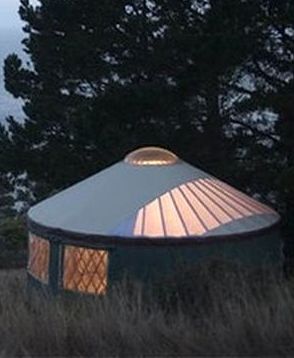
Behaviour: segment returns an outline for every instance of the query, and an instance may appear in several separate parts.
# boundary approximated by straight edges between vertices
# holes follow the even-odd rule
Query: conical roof
[[[178,238],[198,238],[219,237],[253,233],[269,228],[279,221],[279,216],[274,210],[237,190],[212,176],[179,159],[172,153],[164,149],[153,147],[145,147],[131,153],[122,161],[96,174],[41,202],[30,209],[28,215],[30,221],[46,228],[88,235],[97,235],[121,238],[130,238],[138,240],[145,238],[165,238],[169,239]]]

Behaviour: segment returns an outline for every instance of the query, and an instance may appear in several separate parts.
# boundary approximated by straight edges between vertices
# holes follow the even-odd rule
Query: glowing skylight
[[[144,166],[156,166],[171,165],[175,164],[178,160],[177,156],[171,152],[165,149],[158,147],[145,147],[136,150],[130,153],[126,156],[124,161],[129,164],[133,165]]]

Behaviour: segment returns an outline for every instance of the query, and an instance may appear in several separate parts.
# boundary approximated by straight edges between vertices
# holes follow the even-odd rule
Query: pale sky
[[[0,0],[0,29],[7,28],[5,29],[14,28],[20,28],[21,26],[21,21],[18,14],[18,10],[20,2],[20,0]],[[34,1],[30,1],[31,3],[36,4],[37,0],[32,0]]]
[[[20,0],[0,0],[0,122],[3,123],[4,119],[11,115],[18,120],[22,120],[24,116],[22,109],[22,101],[12,97],[12,95],[5,91],[4,86],[3,61],[10,53],[18,53],[20,57],[24,57],[22,50],[21,40],[23,39],[24,35],[22,31],[23,24],[18,15],[18,11]],[[36,1],[37,0],[33,0],[35,5]]]

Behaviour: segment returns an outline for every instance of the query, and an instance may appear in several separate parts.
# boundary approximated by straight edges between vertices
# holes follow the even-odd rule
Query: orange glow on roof
[[[158,237],[174,237],[201,236],[209,232],[230,222],[254,215],[269,213],[273,213],[273,210],[216,179],[201,179],[185,183],[163,194],[140,209],[137,213],[133,233],[134,236]]]
[[[133,165],[144,166],[152,165],[156,166],[169,165],[175,164],[178,160],[177,156],[171,152],[165,149],[157,147],[145,147],[136,150],[130,153],[126,156],[124,161],[129,164]]]

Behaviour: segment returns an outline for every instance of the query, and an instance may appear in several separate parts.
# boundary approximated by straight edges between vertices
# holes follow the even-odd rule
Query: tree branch
[[[258,60],[254,59],[253,60],[253,64],[254,64],[257,71],[270,85],[275,87],[284,86],[286,85],[286,82],[276,77],[274,77],[268,74],[261,66],[261,65]]]
[[[251,91],[245,88],[238,86],[240,85],[232,84],[234,85],[229,85],[229,87],[233,90],[238,91],[236,92],[240,92],[244,94],[251,95],[253,95],[257,92],[255,91]]]
[[[274,134],[264,132],[253,126],[248,123],[246,123],[242,121],[234,119],[231,119],[229,120],[231,124],[237,124],[251,131],[253,134],[258,135],[271,140],[276,143],[280,143],[279,139],[274,136]]]

